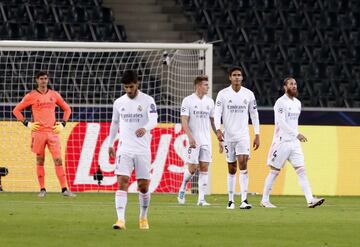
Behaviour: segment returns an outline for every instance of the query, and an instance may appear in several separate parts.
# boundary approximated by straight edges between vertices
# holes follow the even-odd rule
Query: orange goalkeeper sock
[[[67,187],[66,186],[66,179],[63,167],[61,165],[57,165],[56,167],[55,165],[56,174],[61,186],[61,188]]]
[[[45,172],[44,165],[37,165],[37,175],[39,184],[41,189],[45,188]]]

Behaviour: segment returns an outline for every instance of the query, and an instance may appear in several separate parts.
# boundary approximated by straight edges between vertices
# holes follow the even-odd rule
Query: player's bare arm
[[[256,134],[253,142],[253,146],[254,150],[257,150],[259,148],[260,144],[260,135],[258,134]]]
[[[110,157],[113,158],[115,157],[115,151],[114,147],[109,147],[108,152]]]
[[[302,134],[300,132],[297,136],[297,140],[298,139],[302,142],[307,142],[307,138]]]

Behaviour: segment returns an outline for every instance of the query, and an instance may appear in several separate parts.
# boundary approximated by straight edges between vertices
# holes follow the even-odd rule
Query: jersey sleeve
[[[63,116],[63,121],[68,121],[69,118],[71,114],[71,109],[70,107],[65,101],[59,93],[55,92],[56,98],[56,104],[60,106],[60,108],[64,111]]]
[[[219,130],[221,127],[221,119],[224,107],[224,103],[223,101],[222,94],[223,93],[219,92],[216,99],[214,109],[214,122],[216,130]]]
[[[29,93],[24,96],[24,97],[21,101],[21,102],[17,104],[15,108],[13,109],[13,113],[17,120],[20,121],[24,121],[25,119],[25,118],[21,112],[22,111],[26,108],[32,105],[32,98],[30,93]]]
[[[148,121],[143,128],[144,128],[148,131],[149,131],[156,127],[156,126],[158,122],[158,115],[156,105],[153,98],[151,98],[150,102],[147,108],[147,111]]]
[[[249,106],[249,112],[252,124],[254,129],[254,133],[257,134],[261,133],[260,132],[260,128],[259,117],[258,113],[256,100],[254,95],[252,92],[251,94]]]
[[[182,102],[181,109],[181,116],[189,116],[190,114],[190,106],[189,106],[187,98],[184,98]]]
[[[113,109],[112,120],[110,127],[109,140],[109,147],[113,147],[118,130],[119,124],[119,113],[117,109],[117,101],[115,101],[113,105]]]
[[[209,117],[210,115],[210,118],[214,118],[214,103],[213,99],[210,98],[211,104],[210,113]]]
[[[297,130],[292,128],[286,122],[286,108],[281,101],[277,101],[274,106],[274,109],[275,121],[278,125],[280,129],[287,133],[291,136],[295,137],[299,134]]]

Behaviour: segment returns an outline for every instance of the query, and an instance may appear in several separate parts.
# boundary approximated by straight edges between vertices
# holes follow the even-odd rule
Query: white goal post
[[[63,164],[66,168],[67,178],[70,189],[76,192],[93,190],[110,191],[116,189],[116,178],[113,173],[114,169],[114,161],[109,159],[107,152],[108,135],[112,112],[112,102],[123,94],[120,82],[123,71],[130,69],[138,71],[141,90],[155,98],[158,108],[160,125],[152,131],[152,174],[151,191],[176,193],[182,181],[186,146],[186,138],[180,126],[180,108],[182,99],[194,91],[193,82],[196,76],[207,74],[210,87],[209,96],[212,97],[212,75],[213,53],[211,44],[199,43],[176,44],[164,43],[117,43],[71,42],[13,41],[0,41],[0,131],[0,167],[6,167],[9,174],[0,177],[1,182],[5,191],[38,191],[35,156],[30,150],[31,134],[12,114],[12,110],[25,94],[36,88],[35,75],[39,70],[49,73],[49,86],[59,92],[72,109],[70,120],[61,135]],[[46,151],[45,166],[45,183],[48,191],[59,191],[60,187],[57,181],[50,152]],[[32,115],[29,108],[22,113],[30,120]],[[61,120],[62,112],[57,108],[56,118]],[[128,191],[137,190],[133,182]],[[103,178],[97,175],[100,171]]]

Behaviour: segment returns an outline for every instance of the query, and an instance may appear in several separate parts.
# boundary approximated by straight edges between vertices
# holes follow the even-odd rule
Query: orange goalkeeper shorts
[[[59,137],[57,134],[50,132],[32,132],[31,149],[31,151],[40,156],[44,157],[45,153],[45,148],[47,144],[49,150],[52,155],[53,159],[56,159],[61,157],[61,146]]]

